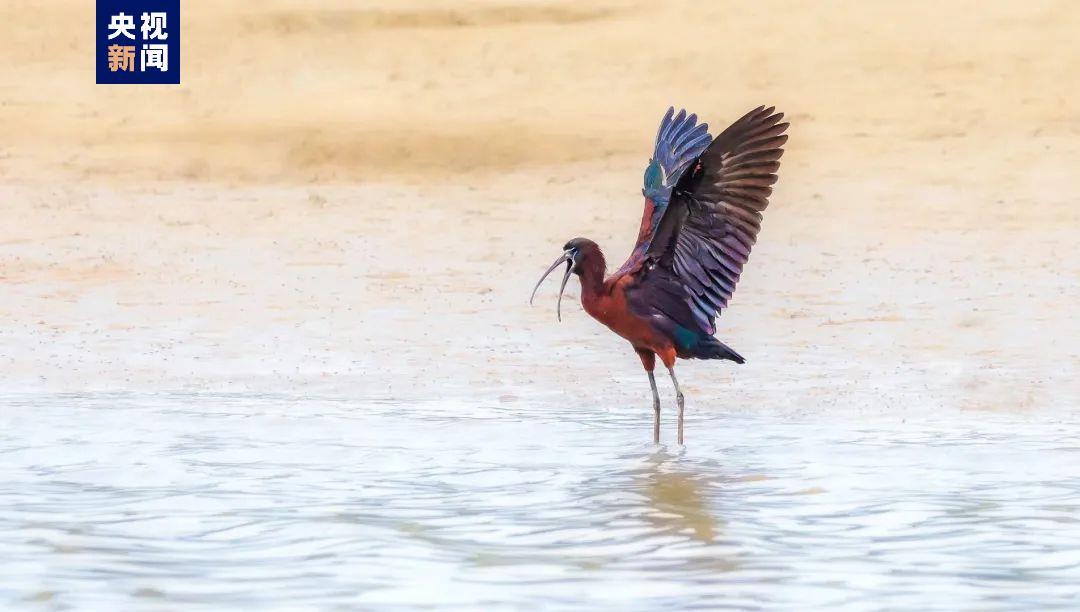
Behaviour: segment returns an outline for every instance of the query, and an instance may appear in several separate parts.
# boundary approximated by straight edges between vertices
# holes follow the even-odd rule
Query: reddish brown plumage
[[[674,367],[676,350],[672,341],[649,323],[645,318],[632,312],[625,292],[637,279],[631,274],[617,274],[605,279],[606,265],[604,255],[594,243],[579,252],[576,269],[581,279],[581,304],[588,314],[631,343],[636,351],[647,351],[659,355],[666,367]]]

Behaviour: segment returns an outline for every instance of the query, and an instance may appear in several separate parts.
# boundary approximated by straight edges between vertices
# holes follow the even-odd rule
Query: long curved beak
[[[569,252],[564,252],[544,273],[534,288],[529,301],[531,306],[536,292],[544,280],[561,264],[565,262],[567,264],[565,273],[561,282],[557,304],[557,318],[561,323],[561,301],[565,287],[571,274],[573,266],[573,260]]]

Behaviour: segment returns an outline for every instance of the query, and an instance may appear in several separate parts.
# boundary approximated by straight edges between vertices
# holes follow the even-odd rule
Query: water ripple
[[[687,450],[649,445],[649,414],[636,407],[586,408],[520,400],[511,407],[454,401],[401,403],[386,399],[294,398],[289,396],[166,394],[144,396],[69,394],[4,398],[0,435],[0,602],[96,608],[189,606],[259,608],[409,606],[592,609],[813,607],[962,609],[967,608],[1076,608],[1080,578],[1080,436],[1075,422],[1004,414],[975,421],[940,415],[920,421],[708,414],[692,414]]]

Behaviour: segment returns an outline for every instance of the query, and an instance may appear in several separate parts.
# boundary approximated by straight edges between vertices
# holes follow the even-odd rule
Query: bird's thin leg
[[[660,401],[654,375],[655,360],[656,354],[651,350],[635,347],[635,349],[649,378],[653,397],[654,418],[653,437],[654,444],[659,444],[660,410]]]
[[[653,400],[654,419],[653,436],[654,444],[659,444],[660,426],[660,400],[654,374],[652,370],[648,370],[648,375],[651,387]]]
[[[668,370],[675,388],[678,408],[677,423],[677,443],[681,446],[684,442],[684,397],[676,377],[673,367],[669,367]]]

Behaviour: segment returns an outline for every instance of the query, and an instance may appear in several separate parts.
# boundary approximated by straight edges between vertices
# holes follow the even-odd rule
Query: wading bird
[[[726,308],[757,236],[778,169],[788,123],[781,123],[782,114],[761,106],[742,117],[713,139],[705,123],[698,124],[696,115],[669,108],[661,122],[653,155],[644,173],[644,211],[635,247],[624,265],[607,277],[605,257],[595,241],[577,237],[564,244],[563,252],[538,281],[529,303],[545,278],[560,265],[566,263],[557,304],[557,317],[561,320],[561,298],[570,274],[578,275],[581,285],[581,304],[587,313],[630,342],[647,372],[652,391],[654,415],[653,440],[659,443],[660,401],[653,371],[657,354],[667,368],[676,391],[678,409],[677,442],[683,444],[684,398],[674,372],[676,358],[724,359],[745,363],[741,355],[715,338],[715,317]]]

